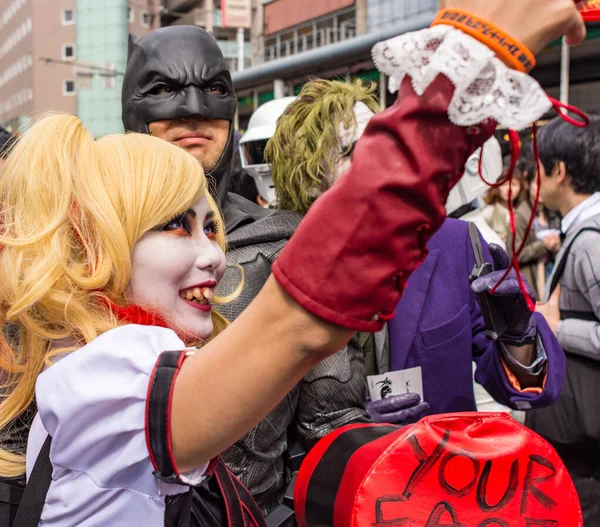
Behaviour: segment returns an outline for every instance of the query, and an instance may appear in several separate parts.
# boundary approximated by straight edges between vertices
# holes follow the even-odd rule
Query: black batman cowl
[[[233,162],[233,132],[237,101],[230,73],[219,46],[211,34],[198,27],[181,25],[162,28],[151,32],[140,38],[129,36],[128,59],[122,91],[122,120],[126,130],[149,134],[148,124],[154,121],[176,119],[224,119],[230,122],[229,137],[225,148],[215,168],[206,174],[211,193],[221,207],[228,234],[244,224],[252,223],[273,213],[240,196],[228,192],[233,170],[243,170]],[[206,90],[217,84],[221,90]]]

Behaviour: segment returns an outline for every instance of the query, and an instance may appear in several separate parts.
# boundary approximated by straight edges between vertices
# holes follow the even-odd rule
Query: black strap
[[[155,477],[169,483],[182,484],[172,463],[168,437],[169,437],[168,422],[169,404],[175,377],[185,356],[186,351],[165,351],[159,357],[151,381],[151,387],[147,404],[148,433],[152,456],[158,469],[154,472]]]
[[[8,481],[0,479],[0,503],[5,503],[13,505],[18,505],[21,501],[24,491],[25,487],[15,482]]]
[[[24,484],[15,478],[0,478],[0,526],[12,526],[20,502],[25,488]]]
[[[38,527],[41,517],[47,494],[51,483],[52,475],[52,465],[50,459],[50,450],[52,438],[48,435],[39,453],[24,492],[12,527]]]
[[[553,274],[552,279],[550,286],[550,291],[548,297],[552,295],[561,278],[566,266],[566,262],[571,249],[575,241],[580,234],[587,231],[591,231],[600,233],[600,229],[595,227],[585,227],[580,230],[574,237],[564,251],[562,259],[558,263]]]
[[[154,473],[157,478],[170,483],[182,484],[173,465],[169,449],[168,428],[168,414],[169,404],[176,376],[185,358],[186,350],[182,351],[166,351],[161,354],[158,360],[152,377],[147,409],[149,442],[154,460],[158,468]],[[216,464],[214,476],[217,481],[227,514],[229,527],[266,527],[262,513],[247,490],[227,468],[220,458]],[[253,524],[248,524],[247,519],[252,520]]]
[[[245,507],[246,514],[250,516],[257,527],[266,527],[266,522],[260,509],[249,491],[231,472],[228,468],[227,470],[231,478],[235,484],[239,499]]]
[[[217,480],[220,488],[222,496],[225,502],[228,519],[228,526],[241,527],[247,527],[244,517],[241,501],[238,496],[234,482],[231,478],[223,462],[219,459],[214,476]]]
[[[242,483],[234,476],[221,459],[219,459],[214,475],[218,482],[224,502],[225,502],[228,516],[228,526],[233,527],[266,527],[266,523],[260,509],[250,493]]]
[[[566,310],[560,310],[560,320],[569,319],[576,319],[595,322],[600,322],[600,321],[593,312],[572,311]]]

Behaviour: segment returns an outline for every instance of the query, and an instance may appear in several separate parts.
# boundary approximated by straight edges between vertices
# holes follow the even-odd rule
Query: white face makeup
[[[212,212],[204,196],[187,212],[173,219],[158,229],[148,232],[135,244],[132,256],[132,273],[130,289],[128,293],[128,301],[158,314],[167,321],[173,329],[200,339],[206,339],[212,334],[213,328],[210,299],[216,285],[222,277],[225,269],[225,256],[213,235],[222,227],[215,224]]]
[[[338,133],[340,140],[341,150],[346,151],[361,137],[374,114],[363,102],[357,102],[354,107],[354,111],[357,125],[356,127],[345,128],[343,124],[340,125]],[[351,166],[351,155],[340,157],[335,166],[336,173],[335,176],[337,178]]]

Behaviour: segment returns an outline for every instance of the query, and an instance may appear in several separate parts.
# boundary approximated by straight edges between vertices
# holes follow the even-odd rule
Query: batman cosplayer
[[[185,148],[199,160],[213,185],[212,193],[222,209],[226,225],[228,249],[227,255],[228,269],[217,291],[222,297],[236,292],[234,300],[218,308],[230,320],[235,319],[257,294],[270,274],[271,265],[296,229],[301,217],[292,212],[267,210],[228,190],[233,170],[240,170],[233,161],[233,124],[237,103],[231,76],[218,44],[208,32],[194,26],[173,26],[156,30],[140,38],[131,37],[122,95],[122,118],[126,130],[152,134]],[[305,446],[309,446],[335,428],[351,422],[367,422],[363,407],[364,373],[360,348],[355,342],[318,366],[260,423],[222,456],[227,464],[249,489],[265,513],[277,508],[282,499],[289,475],[284,459],[290,443],[289,431],[297,432]],[[219,130],[223,130],[223,140],[219,143]]]

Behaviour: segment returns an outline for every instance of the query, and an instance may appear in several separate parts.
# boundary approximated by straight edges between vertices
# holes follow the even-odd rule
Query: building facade
[[[433,16],[437,9],[437,0],[332,0],[325,2],[318,0],[254,0],[253,51],[253,68],[260,72],[260,66],[276,69],[279,62],[289,64],[298,59],[299,68],[293,73],[287,73],[278,78],[257,75],[250,89],[245,85],[241,87],[237,86],[240,103],[240,125],[243,129],[248,117],[256,107],[274,98],[297,93],[309,76],[349,79],[357,77],[380,84],[381,80],[370,59],[370,49],[362,55],[353,57],[351,61],[341,60],[315,69],[302,63],[302,57],[328,54],[325,49],[330,47],[332,51],[372,34],[389,32],[415,19],[426,19]],[[385,102],[385,90],[382,90],[382,106]]]
[[[231,72],[235,72],[252,66],[252,46],[250,42],[251,31],[247,29],[244,33],[243,56],[242,66],[240,69],[240,46],[238,42],[238,28],[224,27],[220,0],[163,0],[163,5],[161,13],[161,26],[180,25],[194,25],[205,29],[213,34],[219,45]]]
[[[76,59],[75,12],[75,0],[0,0],[0,124],[15,133],[30,126],[32,118],[51,110],[76,113],[76,83],[70,62]]]
[[[386,31],[404,22],[426,14],[434,14],[437,10],[438,0],[366,0],[366,8],[367,20],[366,22],[367,32],[376,31]]]
[[[265,61],[271,61],[352,38],[364,32],[357,3],[353,0],[332,0],[325,2],[318,0],[306,0],[300,3],[293,0],[275,0],[264,5],[264,17]]]
[[[126,63],[128,32],[139,36],[159,25],[160,0],[23,0],[0,0],[0,124],[15,133],[27,129],[35,118],[49,111],[78,114],[96,136],[122,131],[120,116],[120,96],[122,73]]]
[[[385,107],[393,101],[393,96],[386,91],[386,78],[375,70],[370,53],[372,45],[379,40],[427,27],[438,9],[439,0],[332,0],[325,2],[318,0],[254,0],[255,19],[252,31],[253,38],[261,41],[253,44],[253,66],[248,70],[233,75],[234,82],[240,103],[240,127],[243,128],[253,110],[265,102],[277,97],[296,94],[309,77],[340,78],[345,79],[360,78],[378,83],[381,107]],[[600,70],[597,59],[600,48],[600,27],[589,26],[587,42],[571,50],[569,101],[590,113],[600,114]],[[558,97],[561,67],[560,41],[552,44],[537,57],[537,65],[532,74],[552,96]]]
[[[78,56],[75,74],[77,81],[77,113],[87,128],[97,137],[123,131],[121,116],[121,94],[123,75],[126,65],[129,34],[140,36],[159,26],[159,18],[160,4],[158,0],[104,0],[100,3],[96,0],[77,0],[76,5],[77,24],[76,29]]]

